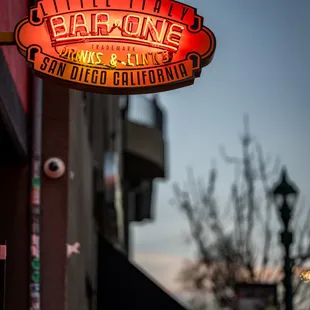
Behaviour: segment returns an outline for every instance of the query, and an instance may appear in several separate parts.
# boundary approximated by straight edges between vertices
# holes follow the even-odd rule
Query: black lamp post
[[[278,183],[272,191],[272,193],[279,211],[283,224],[284,228],[281,232],[281,242],[283,245],[285,250],[284,263],[284,267],[283,267],[285,276],[283,282],[285,289],[285,300],[286,310],[293,310],[293,302],[292,279],[292,265],[290,255],[291,246],[293,241],[293,234],[290,230],[290,221],[292,217],[291,213],[294,206],[298,197],[299,191],[297,187],[293,183],[289,183],[287,179],[287,173],[285,167],[282,170],[280,179]]]

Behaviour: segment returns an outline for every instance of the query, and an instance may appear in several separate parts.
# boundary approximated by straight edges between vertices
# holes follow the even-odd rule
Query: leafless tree
[[[273,283],[280,284],[283,277],[282,268],[282,250],[279,241],[279,231],[280,225],[270,191],[275,179],[279,176],[280,163],[278,158],[273,158],[264,154],[263,149],[255,137],[250,134],[248,116],[244,117],[244,131],[241,137],[241,146],[242,154],[240,158],[227,155],[225,148],[221,147],[220,152],[224,160],[235,168],[235,178],[231,186],[231,190],[227,209],[220,205],[216,196],[216,185],[218,173],[215,167],[210,170],[207,182],[202,179],[195,177],[191,169],[188,173],[188,180],[185,186],[181,188],[180,184],[174,184],[174,202],[186,216],[189,224],[191,240],[196,248],[196,260],[190,263],[186,263],[180,273],[179,279],[187,290],[193,292],[192,306],[196,309],[203,309],[205,297],[200,301],[200,297],[210,293],[221,307],[230,307],[234,300],[234,285],[239,282],[262,283]],[[306,225],[310,210],[301,199],[296,207],[293,220],[294,236],[293,258],[292,262],[294,267],[294,301],[296,310],[309,310],[310,291],[306,284],[300,281],[299,275],[310,257],[310,225]],[[284,298],[279,296],[280,301]]]

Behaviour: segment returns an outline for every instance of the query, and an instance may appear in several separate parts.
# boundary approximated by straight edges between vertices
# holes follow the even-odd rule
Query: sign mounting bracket
[[[16,43],[14,37],[14,32],[0,32],[0,46],[15,45],[16,45]]]

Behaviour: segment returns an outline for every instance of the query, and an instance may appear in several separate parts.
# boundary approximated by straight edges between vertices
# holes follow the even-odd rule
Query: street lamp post
[[[292,279],[292,266],[290,254],[291,250],[291,246],[293,242],[293,234],[290,229],[290,221],[292,217],[292,209],[294,206],[298,197],[299,191],[297,187],[293,183],[289,183],[287,179],[287,173],[285,168],[283,168],[281,174],[280,181],[273,187],[272,193],[279,211],[282,221],[284,228],[281,232],[281,242],[283,245],[285,251],[284,260],[284,264],[283,269],[285,274],[283,283],[285,288],[285,302],[286,310],[293,310],[293,302]]]

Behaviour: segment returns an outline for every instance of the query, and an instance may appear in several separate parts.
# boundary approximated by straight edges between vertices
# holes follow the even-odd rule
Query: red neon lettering
[[[167,35],[166,39],[169,45],[173,46],[177,48],[178,48],[180,43],[179,43],[182,36],[182,33],[184,29],[184,27],[176,24],[172,24],[170,27],[169,31]]]
[[[123,34],[129,36],[139,36],[141,32],[142,25],[141,21],[141,17],[137,15],[128,15],[123,18]]]
[[[107,35],[108,35],[109,31],[109,14],[105,13],[98,13],[96,14],[92,14],[91,17],[91,34],[96,36]]]
[[[70,17],[70,35],[75,36],[76,36],[79,34],[82,36],[87,36],[89,32],[86,22],[86,19],[83,13],[79,13]]]
[[[141,17],[135,14],[129,14],[123,17],[122,20],[111,18],[111,15],[107,13],[102,13],[90,14],[89,22],[85,13],[78,13],[73,15],[62,15],[55,16],[50,19],[50,23],[52,30],[51,35],[55,45],[59,45],[70,44],[69,41],[73,43],[82,37],[86,37],[90,39],[105,39],[108,37],[112,39],[127,40],[131,43],[138,40],[141,44],[170,50],[175,52],[178,48],[184,27],[175,23],[169,23],[166,19],[146,17]]]
[[[53,35],[55,38],[67,34],[67,27],[65,23],[65,19],[63,16],[59,15],[60,16],[55,16],[50,19],[50,23],[53,33]]]
[[[165,20],[156,22],[156,27],[155,25],[150,17],[147,17],[145,23],[145,27],[144,27],[142,35],[147,39],[148,39],[148,36],[151,35],[153,41],[156,42],[161,42],[163,41],[164,33],[165,35],[167,21]],[[158,27],[160,24],[161,25],[161,29],[159,34]]]

